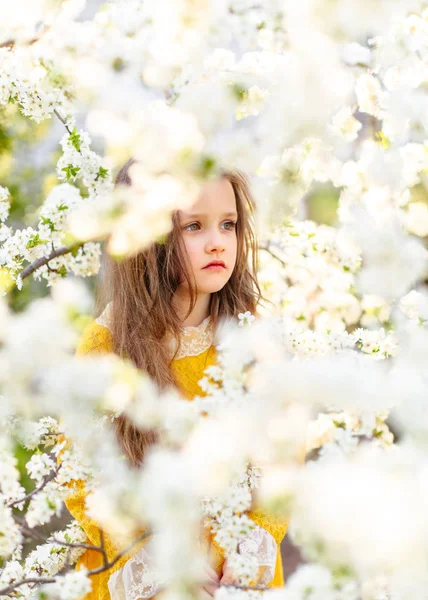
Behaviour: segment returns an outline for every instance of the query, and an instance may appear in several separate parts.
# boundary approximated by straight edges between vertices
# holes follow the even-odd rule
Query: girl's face
[[[187,251],[187,268],[193,274],[198,294],[216,292],[223,288],[231,276],[236,263],[237,249],[236,223],[238,218],[235,194],[232,186],[228,179],[223,178],[207,183],[202,189],[197,202],[187,211],[182,210],[178,211],[179,223],[184,244]]]

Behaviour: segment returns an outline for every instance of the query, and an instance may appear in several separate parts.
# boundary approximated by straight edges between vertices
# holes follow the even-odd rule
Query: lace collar
[[[207,317],[197,326],[187,326],[183,327],[180,337],[180,341],[178,350],[176,354],[177,346],[177,342],[173,336],[168,336],[167,344],[171,358],[175,355],[175,360],[189,356],[196,356],[203,353],[213,344],[214,338],[214,328],[211,318]],[[100,316],[95,321],[100,325],[108,328],[111,316],[111,301],[106,307]]]
[[[204,352],[213,344],[214,338],[214,329],[212,321],[210,317],[206,317],[199,326],[186,326],[182,328],[179,347],[177,353],[175,354],[177,347],[177,341],[171,335],[167,342],[171,357],[175,355],[175,360],[189,356],[196,356]]]

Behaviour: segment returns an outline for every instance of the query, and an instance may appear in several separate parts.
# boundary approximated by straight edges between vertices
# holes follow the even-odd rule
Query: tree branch
[[[77,242],[68,247],[64,247],[54,250],[53,245],[51,254],[46,257],[41,257],[29,265],[22,271],[21,276],[21,280],[25,279],[32,274],[37,270],[43,266],[47,265],[48,269],[51,270],[48,263],[53,259],[67,254],[84,245],[87,241],[85,242]],[[67,124],[66,120],[61,114],[56,107],[53,112],[65,127],[70,136],[72,133],[70,129]]]
[[[268,252],[271,256],[280,262],[285,266],[287,266],[286,263],[283,258],[280,257],[276,251],[275,253],[275,249],[279,250],[276,245],[273,242],[261,240],[259,243],[259,250],[264,250]]]
[[[108,557],[105,548],[105,543],[104,532],[100,527],[100,552],[102,552],[104,565],[108,564]]]
[[[0,596],[4,596],[9,594],[19,587],[23,585],[33,583],[38,584],[55,583],[56,579],[54,578],[28,578],[12,584],[0,590]]]
[[[39,533],[34,529],[30,529],[22,518],[15,516],[14,518],[16,522],[18,522],[24,531],[27,536],[32,538],[37,541],[56,544],[60,546],[66,547],[71,549],[75,549],[79,548],[99,552],[103,552],[102,548],[91,544],[75,542],[66,542],[58,539],[51,535],[47,537]]]
[[[61,463],[42,481],[40,485],[33,490],[28,494],[19,499],[9,503],[7,506],[10,508],[20,504],[26,501],[39,492],[51,481],[56,477],[61,467]]]
[[[71,133],[72,133],[67,125],[65,118],[59,113],[58,109],[55,108],[53,112],[57,117],[64,125],[66,128],[68,133],[71,135]]]
[[[115,565],[117,561],[130,551],[136,545],[141,541],[152,535],[152,531],[148,529],[148,531],[140,535],[135,541],[122,551],[116,555],[114,559],[108,562],[101,567],[88,571],[88,575],[94,575],[102,572],[110,568]],[[1,596],[1,590],[0,593]]]
[[[99,568],[88,571],[88,576],[96,575],[113,567],[117,561],[130,551],[136,545],[141,541],[148,537],[153,533],[149,530],[138,537],[135,541],[122,551],[111,561],[107,561]],[[26,584],[34,584],[39,585],[44,584],[55,583],[57,578],[28,578],[10,585],[0,590],[0,596],[4,596],[9,594],[19,587]],[[47,540],[52,540],[59,545],[65,546],[69,548],[76,547],[82,547],[86,549],[100,551],[106,553],[102,548],[85,544],[71,543],[63,542],[51,537]],[[220,587],[234,588],[243,590],[266,591],[268,586],[258,585],[224,584]],[[43,537],[35,532],[30,533],[35,537]],[[104,538],[102,534],[101,539],[101,543],[104,547]]]
[[[41,257],[37,259],[23,270],[21,274],[21,279],[25,279],[41,267],[48,264],[52,259],[65,255],[75,250],[84,245],[85,242],[77,242],[68,247],[63,247],[53,251],[46,257]]]

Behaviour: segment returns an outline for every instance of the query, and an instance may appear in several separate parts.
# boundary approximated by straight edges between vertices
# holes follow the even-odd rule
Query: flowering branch
[[[30,528],[26,526],[24,519],[15,516],[15,520],[19,523],[21,527],[27,536],[32,538],[38,541],[51,543],[68,548],[73,549],[81,549],[94,551],[98,552],[102,552],[102,548],[91,544],[75,542],[67,542],[60,540],[54,536],[50,536],[47,538],[35,530]]]
[[[5,596],[9,594],[21,586],[27,584],[31,584],[31,583],[40,585],[41,584],[47,584],[56,582],[56,578],[29,578],[22,580],[8,586],[0,590],[0,595]]]
[[[67,247],[63,247],[52,251],[49,255],[45,257],[41,257],[37,259],[23,270],[21,275],[21,279],[25,279],[32,274],[37,270],[43,266],[47,265],[52,260],[60,256],[63,256],[76,250],[80,247],[84,245],[85,242],[79,242]]]
[[[7,505],[10,508],[16,506],[24,502],[32,497],[42,490],[50,481],[54,480],[58,473],[62,465],[60,464],[41,482],[42,483],[25,496],[17,500],[15,500]]]

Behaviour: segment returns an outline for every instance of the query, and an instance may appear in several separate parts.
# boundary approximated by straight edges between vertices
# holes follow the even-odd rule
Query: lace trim
[[[274,578],[278,546],[273,536],[263,528],[256,526],[239,544],[239,554],[245,557],[252,557],[256,559],[259,567],[259,584],[266,585],[270,583]]]
[[[180,338],[180,342],[177,354],[175,354],[177,347],[177,342],[174,338],[170,337],[167,342],[171,356],[175,356],[175,360],[190,356],[197,356],[203,353],[213,344],[214,338],[214,330],[211,318],[207,317],[199,326],[187,326],[182,328],[182,332]]]
[[[150,540],[146,545],[146,549],[142,548],[135,553],[125,564],[122,568],[113,573],[108,580],[108,586],[111,600],[138,600],[152,598],[158,591],[160,586],[163,582],[155,576],[150,555]]]
[[[153,545],[155,536],[144,547],[140,549],[119,569],[110,576],[108,584],[111,600],[139,600],[152,598],[158,591],[161,585],[166,582],[156,576],[153,561]],[[243,538],[239,544],[239,552],[242,556],[255,558],[259,567],[259,584],[266,585],[272,581],[275,571],[277,552],[277,545],[275,540],[269,532],[257,525],[248,535]]]
[[[106,306],[102,313],[95,320],[95,322],[104,327],[109,328],[111,316],[112,303],[110,301]]]
[[[199,326],[186,326],[182,328],[179,346],[177,354],[174,353],[177,349],[177,342],[171,335],[167,340],[167,344],[171,358],[175,355],[175,360],[190,356],[197,356],[205,352],[213,344],[214,338],[214,329],[211,317],[206,317]],[[111,316],[111,302],[107,304],[101,315],[95,319],[96,323],[104,327],[109,328]]]

